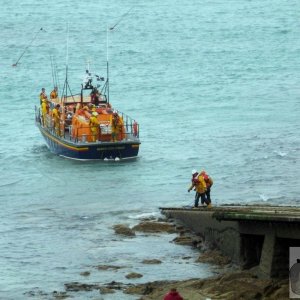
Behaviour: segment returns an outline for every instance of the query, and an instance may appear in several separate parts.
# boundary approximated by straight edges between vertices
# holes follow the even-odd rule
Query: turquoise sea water
[[[187,193],[192,169],[205,169],[215,181],[212,193],[214,204],[231,203],[255,203],[299,205],[300,149],[300,37],[300,2],[295,0],[283,1],[234,0],[228,1],[106,1],[64,1],[2,0],[0,15],[0,70],[1,90],[0,149],[1,167],[0,196],[0,299],[48,299],[54,290],[63,291],[64,283],[73,281],[106,283],[113,280],[129,283],[123,276],[132,271],[141,272],[145,276],[135,282],[209,276],[213,271],[207,266],[192,263],[198,254],[188,247],[176,246],[168,242],[175,237],[167,235],[147,237],[140,235],[134,239],[125,239],[115,236],[111,227],[116,223],[136,224],[142,216],[160,216],[158,207],[187,205],[193,203],[193,195]],[[54,57],[58,66],[61,87],[65,75],[67,24],[69,24],[69,78],[72,91],[77,94],[88,60],[93,70],[106,75],[106,27],[114,25],[132,6],[133,8],[109,35],[110,89],[111,102],[118,109],[130,115],[140,123],[141,137],[140,159],[131,162],[85,163],[67,160],[50,154],[34,123],[34,106],[39,104],[38,94],[43,86],[50,93],[52,86],[50,55]],[[131,296],[85,293],[76,295],[76,299],[137,299]],[[114,264],[126,267],[116,272],[98,272],[92,267],[101,264]],[[24,55],[16,69],[11,66],[41,27],[45,28]],[[164,263],[158,266],[144,266],[141,261],[149,258],[160,258]],[[86,270],[91,271],[91,277],[83,278],[79,273]],[[192,260],[182,261],[181,256],[191,256]]]

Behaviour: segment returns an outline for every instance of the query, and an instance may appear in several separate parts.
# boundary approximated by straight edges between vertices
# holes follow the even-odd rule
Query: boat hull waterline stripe
[[[45,131],[42,129],[41,128],[42,133],[48,137],[48,138],[65,147],[71,150],[78,151],[87,151],[90,149],[87,147],[74,147],[66,144],[53,137],[53,136],[49,134]]]

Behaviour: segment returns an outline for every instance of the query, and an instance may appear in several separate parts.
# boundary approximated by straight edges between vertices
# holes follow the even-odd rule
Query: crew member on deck
[[[119,116],[117,112],[114,112],[112,118],[112,140],[114,141],[118,140],[119,135],[121,127],[121,122]]]
[[[92,112],[92,114],[90,118],[90,123],[89,121],[91,131],[92,141],[92,142],[96,142],[98,136],[99,128],[99,123],[97,119],[98,114],[95,110],[95,112]]]
[[[47,103],[46,99],[42,99],[41,102],[42,119],[42,125],[45,126],[46,124],[46,117],[48,109],[47,108]]]
[[[100,99],[100,95],[97,88],[93,88],[93,89],[90,95],[91,95],[91,102],[96,106],[100,105],[99,104]]]
[[[57,87],[54,87],[54,88],[50,94],[50,99],[56,99],[58,96],[58,91]]]
[[[48,100],[48,98],[46,94],[45,88],[42,88],[40,95],[40,103],[42,106],[42,101],[44,98],[47,102]]]
[[[83,85],[85,89],[91,89],[93,88],[92,81],[92,76],[90,72],[88,71],[90,70],[86,70],[86,73],[83,81]]]
[[[54,125],[55,131],[58,136],[60,136],[60,113],[59,108],[60,110],[60,104],[57,104],[53,110],[52,109],[52,114]]]

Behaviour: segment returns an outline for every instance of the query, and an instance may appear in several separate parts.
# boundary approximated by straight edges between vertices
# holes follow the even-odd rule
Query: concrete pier
[[[201,236],[211,247],[215,247],[219,249],[234,262],[240,265],[242,269],[249,269],[257,266],[257,273],[260,278],[288,278],[289,268],[289,247],[300,247],[300,208],[296,207],[270,206],[220,206],[209,209],[205,207],[195,209],[187,208],[160,208],[163,214],[170,218],[174,218],[193,231]]]

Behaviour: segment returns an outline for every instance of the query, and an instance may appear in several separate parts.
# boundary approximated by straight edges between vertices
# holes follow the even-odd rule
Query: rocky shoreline
[[[196,235],[188,229],[172,220],[154,220],[142,222],[134,228],[147,232],[175,232],[179,235],[172,242],[181,245],[187,245],[198,248],[200,253],[199,257],[195,262],[209,263],[217,265],[223,269],[223,273],[206,279],[194,279],[175,281],[160,281],[150,282],[143,284],[137,284],[124,289],[124,293],[140,295],[139,300],[150,300],[163,299],[163,297],[170,289],[175,287],[185,299],[193,300],[222,299],[286,299],[288,298],[289,284],[287,279],[283,280],[259,279],[254,268],[249,271],[242,271],[236,266],[232,265],[230,259],[224,256],[216,249],[212,249],[202,241],[201,237]]]
[[[209,263],[218,267],[220,271],[218,275],[205,279],[192,279],[176,281],[157,281],[138,284],[132,283],[128,284],[113,281],[105,284],[99,284],[95,283],[91,284],[76,282],[69,282],[64,284],[65,290],[61,292],[54,291],[49,295],[53,299],[62,299],[73,298],[77,292],[85,292],[98,291],[102,295],[110,294],[120,292],[133,295],[135,299],[144,300],[152,300],[163,299],[163,297],[170,289],[175,287],[185,299],[193,300],[214,299],[287,299],[289,289],[288,280],[259,279],[256,275],[255,269],[245,271],[241,271],[238,267],[233,265],[228,257],[224,257],[220,251],[211,248],[203,242],[201,238],[183,226],[170,219],[144,219],[137,225],[131,228],[127,225],[123,224],[117,224],[113,226],[115,234],[135,238],[137,232],[142,232],[146,234],[173,233],[177,233],[177,237],[172,242],[181,245],[187,245],[199,249],[199,256],[196,262],[203,263]],[[110,265],[98,265],[93,267],[101,271],[122,269],[122,266]],[[132,272],[124,276],[128,279],[142,278],[143,274]],[[158,259],[146,259],[141,263],[148,264],[160,264],[163,262]],[[26,295],[35,296],[46,294],[40,291],[33,291]],[[90,274],[90,271],[84,271],[79,274],[87,278]]]

